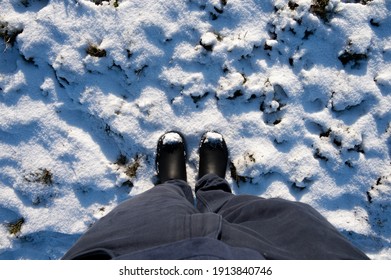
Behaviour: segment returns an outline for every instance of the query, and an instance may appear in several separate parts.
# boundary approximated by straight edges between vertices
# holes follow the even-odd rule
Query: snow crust
[[[324,13],[315,12],[312,0],[205,0],[173,0],[161,1],[127,0],[94,1],[84,0],[0,0],[0,259],[59,259],[66,251],[91,225],[121,202],[149,189],[156,183],[154,162],[157,140],[167,131],[179,131],[186,136],[189,183],[194,186],[198,163],[197,147],[204,131],[217,131],[223,135],[229,149],[231,172],[227,178],[236,194],[247,193],[267,198],[276,197],[308,203],[323,214],[341,233],[372,258],[391,259],[391,165],[391,2],[387,0],[357,1],[330,0]]]
[[[222,135],[216,132],[214,132],[208,131],[204,136],[205,138],[204,143],[209,143],[207,142],[216,143],[220,143],[224,140],[223,139]]]
[[[177,133],[173,132],[168,132],[170,133],[166,133],[163,138],[163,144],[167,144],[180,143],[182,142],[182,140],[181,136]]]

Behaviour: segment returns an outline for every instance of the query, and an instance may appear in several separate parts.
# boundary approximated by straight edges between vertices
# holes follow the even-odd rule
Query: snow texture
[[[173,132],[169,132],[165,134],[164,133],[162,144],[164,145],[169,144],[182,143],[182,139],[180,135],[177,133]]]
[[[94,1],[84,0],[0,0],[0,259],[59,259],[90,226],[121,202],[153,187],[156,182],[154,162],[157,141],[166,131],[179,131],[185,135],[188,148],[188,182],[194,186],[198,162],[197,146],[204,131],[215,131],[222,134],[229,148],[230,162],[227,178],[236,194],[247,193],[267,198],[278,197],[310,204],[324,215],[343,235],[373,259],[391,259],[391,2],[387,0],[346,1],[330,0],[324,7],[314,0],[167,0],[163,1],[127,0]]]
[[[214,132],[210,132],[210,131],[206,133],[205,132],[203,143],[221,143],[223,142],[223,138],[221,134]]]

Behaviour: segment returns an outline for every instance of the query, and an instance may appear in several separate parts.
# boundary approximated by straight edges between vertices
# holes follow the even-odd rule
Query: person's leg
[[[228,162],[228,148],[222,135],[216,132],[206,132],[201,139],[199,147],[199,161],[198,180],[196,184],[195,189],[197,200],[197,207],[202,212],[212,212],[216,213],[218,211],[218,207],[234,196],[231,192],[231,188],[226,180],[224,179]]]
[[[180,180],[174,180],[166,182],[128,200],[119,205],[108,214],[93,225],[77,242],[67,253],[64,257],[66,259],[71,259],[83,252],[83,254],[91,250],[95,251],[99,249],[103,249],[116,256],[187,238],[190,235],[188,226],[189,220],[189,216],[198,212],[194,207],[193,198],[190,186],[185,182]]]
[[[247,247],[258,250],[265,258],[276,259],[367,259],[366,255],[356,248],[346,239],[319,213],[307,204],[279,199],[267,199],[250,195],[234,195],[228,190],[229,184],[223,179],[211,174],[203,177],[197,183],[197,207],[200,212],[213,212],[223,217],[221,240],[232,246]]]

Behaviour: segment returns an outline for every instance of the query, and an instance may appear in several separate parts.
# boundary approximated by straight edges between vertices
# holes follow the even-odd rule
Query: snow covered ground
[[[177,130],[185,134],[188,146],[188,179],[194,185],[198,161],[197,146],[201,136],[206,130],[215,130],[223,134],[229,147],[231,163],[226,175],[236,194],[248,193],[264,197],[279,197],[308,203],[319,211],[359,248],[375,259],[391,259],[391,1],[387,0],[152,0],[119,0],[101,1],[79,0],[0,0],[0,259],[57,259],[97,220],[121,202],[154,186],[154,154],[158,138],[166,131]]]

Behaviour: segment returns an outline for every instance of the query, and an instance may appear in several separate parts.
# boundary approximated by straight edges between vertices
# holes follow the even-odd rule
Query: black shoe
[[[199,165],[199,169],[198,178],[200,178],[207,174],[212,173],[222,178],[225,178],[228,160],[228,150],[225,142],[221,134],[214,132],[206,132],[202,137],[200,144],[199,151],[199,158],[200,156]]]
[[[185,143],[183,137],[178,132],[172,131],[166,133],[159,138],[157,148],[156,163],[156,167],[157,175],[161,183],[163,183],[171,179],[180,179],[185,181],[187,180],[186,169],[186,158]]]

